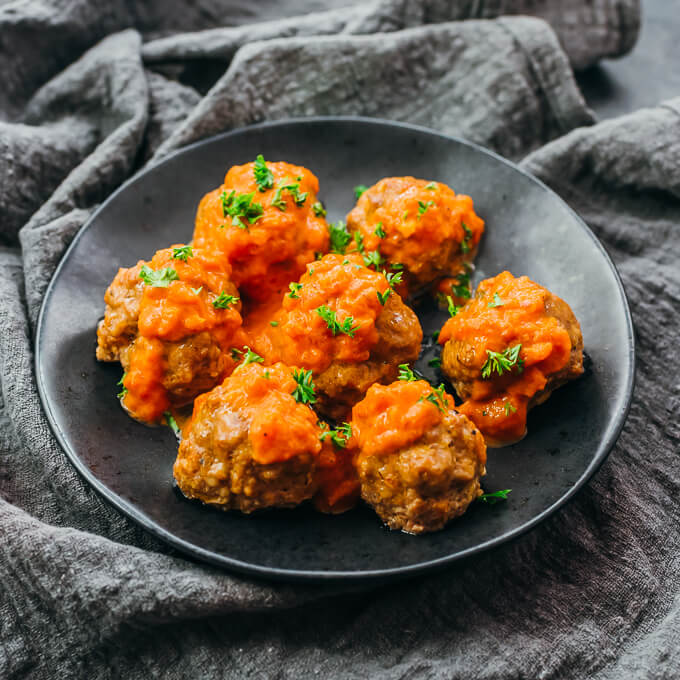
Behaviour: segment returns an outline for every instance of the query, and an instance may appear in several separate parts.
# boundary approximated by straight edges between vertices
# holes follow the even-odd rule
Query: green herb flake
[[[287,294],[289,298],[294,299],[298,299],[299,297],[298,292],[302,289],[302,284],[295,282],[291,282],[289,285],[290,292]]]
[[[335,223],[329,223],[330,250],[334,253],[344,254],[348,245],[351,241],[351,237],[343,221],[341,220]]]
[[[418,218],[422,217],[423,214],[431,207],[435,206],[434,200],[429,200],[425,202],[419,200],[418,202],[419,206],[418,211]]]
[[[302,369],[298,370],[293,370],[293,377],[297,384],[295,389],[292,394],[296,401],[303,404],[314,404],[317,400],[315,393],[315,386],[312,377],[312,371],[310,370],[306,371]]]
[[[385,261],[378,250],[374,250],[363,254],[363,259],[366,267],[375,267],[376,269],[382,265]]]
[[[512,489],[505,489],[490,493],[486,493],[479,496],[476,500],[480,502],[486,503],[490,505],[494,505],[499,502],[507,500],[508,496]]]
[[[312,205],[312,209],[314,213],[317,217],[325,217],[327,214],[327,212],[323,205],[319,200]]]
[[[353,233],[354,239],[357,245],[356,250],[360,253],[364,253],[364,236],[358,230]]]
[[[288,192],[297,206],[302,206],[307,198],[308,192],[300,192],[300,178],[297,178],[298,182],[291,182],[288,180],[284,180],[283,184],[280,184],[272,200],[271,205],[285,212],[287,208],[286,202],[283,196],[284,190]],[[287,181],[290,183],[284,183]]]
[[[225,217],[230,216],[232,220],[232,225],[247,230],[249,225],[254,223],[262,217],[263,213],[263,206],[259,203],[253,202],[254,193],[242,194],[237,194],[233,189],[228,195],[226,191],[221,192],[221,197],[223,213]]]
[[[390,273],[383,272],[386,278],[388,283],[393,290],[396,285],[402,284],[403,276],[402,272]]]
[[[383,293],[377,290],[377,297],[381,305],[385,305],[392,291],[390,287]]]
[[[399,370],[398,379],[402,381],[406,381],[408,382],[415,381],[419,379],[408,365],[409,364],[401,364],[398,366]]]
[[[438,340],[440,331],[436,331],[432,333],[432,337],[435,342],[439,341]]]
[[[273,187],[274,179],[273,173],[269,169],[262,154],[259,154],[256,158],[253,169],[255,181],[260,192],[264,192]]]
[[[118,392],[117,397],[119,399],[123,399],[128,393],[128,388],[124,385],[124,381],[126,377],[127,373],[124,373],[121,378],[117,384],[117,386],[121,386],[121,390]]]
[[[233,304],[237,303],[239,300],[239,298],[231,295],[226,294],[223,290],[218,297],[212,302],[213,307],[217,309],[227,309]]]
[[[172,429],[176,437],[178,437],[181,435],[181,431],[174,417],[169,411],[165,411],[163,414],[167,425]]]
[[[482,368],[481,373],[483,379],[489,379],[495,371],[500,376],[505,372],[510,372],[516,365],[521,373],[524,361],[519,356],[522,344],[518,344],[499,353],[486,349],[488,357]]]
[[[400,271],[404,269],[404,265],[401,263],[395,262],[397,263],[392,263],[390,266],[392,270],[396,271]]]
[[[436,190],[437,188],[437,183],[433,181],[433,182],[428,183],[424,188],[427,190]]]
[[[442,364],[441,359],[440,357],[436,357],[434,358],[433,358],[428,361],[428,365],[436,369],[440,368]]]
[[[496,291],[493,296],[493,301],[488,303],[487,307],[490,309],[495,308],[506,305],[505,304],[505,303],[500,297]]]
[[[245,348],[245,353],[239,351],[239,354],[243,354],[243,359],[241,363],[236,367],[235,372],[247,365],[253,363],[264,363],[264,359],[256,353],[252,351],[247,345]],[[232,357],[234,351],[232,348]]]
[[[385,238],[386,234],[383,228],[382,223],[383,222],[379,222],[376,226],[376,227],[373,233],[377,236],[382,239]]]
[[[358,200],[368,189],[368,187],[364,185],[361,184],[354,187],[354,192],[356,200]]]
[[[341,324],[337,319],[336,312],[330,309],[327,306],[323,305],[316,309],[317,314],[327,323],[329,330],[331,330],[333,336],[335,336],[339,333],[343,333],[353,338],[357,329],[359,328],[359,325],[353,325],[354,321],[353,316],[346,317]]]
[[[203,286],[202,286],[198,288],[191,288],[192,292],[196,295],[199,295],[203,289]]]
[[[516,413],[517,409],[511,402],[507,401],[504,404],[504,409],[506,417],[509,417],[511,413]]]
[[[336,429],[329,429],[323,431],[319,438],[323,442],[328,437],[330,436],[332,442],[339,448],[345,448],[352,435],[352,428],[350,423],[345,422]]]
[[[279,325],[279,322],[277,321],[270,321],[270,326],[275,327]]]
[[[457,315],[461,308],[460,306],[456,306],[453,301],[451,296],[447,295],[446,298],[448,312],[451,318]]]
[[[462,223],[462,227],[464,231],[464,237],[460,247],[463,254],[466,254],[470,252],[471,248],[470,242],[472,238],[472,232],[465,223]]]
[[[143,280],[145,284],[154,287],[168,287],[172,281],[177,281],[179,277],[175,269],[168,267],[161,269],[157,271],[153,270],[145,264],[142,267],[139,276],[139,278]]]
[[[451,294],[456,297],[464,299],[471,299],[471,293],[470,268],[466,266],[465,271],[457,275],[454,279],[456,283],[451,286]]]
[[[172,258],[175,259],[181,260],[185,262],[189,259],[188,258],[193,256],[193,251],[191,245],[186,245],[179,247],[173,248]]]

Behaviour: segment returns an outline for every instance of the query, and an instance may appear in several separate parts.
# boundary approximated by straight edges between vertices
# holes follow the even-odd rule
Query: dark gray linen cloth
[[[201,2],[91,3],[75,0],[0,3],[0,288],[0,678],[46,677],[177,678],[195,677],[484,678],[674,678],[680,665],[680,510],[678,319],[680,308],[680,99],[596,125],[575,84],[567,53],[578,66],[631,47],[639,20],[639,3],[622,0],[457,2],[377,2],[337,9],[328,2]],[[636,397],[626,427],[613,453],[592,481],[567,508],[518,541],[436,575],[377,589],[269,584],[236,576],[179,557],[107,505],[79,479],[52,437],[39,404],[32,371],[32,329],[46,285],[64,249],[97,205],[136,169],[201,136],[265,119],[318,113],[375,115],[412,121],[469,137],[516,159],[560,193],[589,223],[618,264],[632,305],[639,355]],[[554,22],[554,32],[543,19],[495,16],[531,11]],[[228,24],[234,26],[181,35],[175,32]],[[294,20],[282,17],[313,10],[317,13]]]

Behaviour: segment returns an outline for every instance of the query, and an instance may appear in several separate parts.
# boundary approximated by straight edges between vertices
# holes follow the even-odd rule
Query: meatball
[[[449,521],[463,514],[480,493],[480,477],[485,474],[486,450],[483,437],[469,419],[454,410],[452,401],[441,387],[435,391],[426,381],[398,381],[387,386],[375,385],[369,389],[365,399],[355,406],[352,413],[352,426],[359,448],[356,464],[361,487],[361,496],[390,528],[416,534],[439,530]]]
[[[199,204],[195,223],[194,242],[196,246],[209,248],[223,254],[233,271],[233,280],[246,299],[261,302],[299,278],[308,262],[313,262],[316,252],[327,252],[329,239],[324,207],[317,201],[318,179],[306,168],[283,162],[266,162],[260,157],[256,162],[232,167],[226,175],[223,185],[206,195]]]
[[[352,406],[363,397],[369,387],[376,382],[388,383],[396,379],[399,364],[414,361],[419,356],[422,331],[417,316],[390,287],[385,275],[368,269],[359,254],[330,254],[308,265],[306,272],[284,297],[281,309],[274,315],[273,324],[256,344],[269,361],[279,361],[313,371],[316,390],[316,410],[337,421],[345,419]]]
[[[457,194],[445,184],[408,177],[384,178],[365,191],[347,217],[348,230],[367,252],[376,251],[390,266],[403,267],[405,285],[410,294],[417,294],[420,290],[444,277],[458,274],[464,262],[474,259],[484,228],[484,223],[474,211],[472,198]]]
[[[292,394],[297,386],[289,367],[279,364],[266,368],[252,362],[241,366],[219,386],[196,399],[192,417],[185,429],[173,471],[177,484],[184,495],[225,510],[236,509],[246,513],[269,507],[293,507],[312,497],[317,487],[315,476],[317,460],[322,447],[320,428],[316,416],[309,406],[297,402]]]
[[[106,361],[120,360],[125,372],[121,395],[122,405],[134,418],[147,423],[157,423],[168,409],[189,404],[197,395],[215,387],[235,365],[230,353],[230,346],[242,344],[240,306],[237,290],[229,278],[230,268],[213,255],[189,246],[177,245],[157,252],[149,263],[141,261],[134,267],[120,270],[106,293],[106,313],[98,328],[97,358]]]
[[[516,441],[526,435],[526,416],[529,409],[546,400],[555,389],[583,374],[583,340],[579,324],[566,302],[525,276],[516,278],[507,271],[480,283],[474,296],[443,326],[438,341],[443,344],[442,368],[460,397],[466,401],[459,409],[473,420],[484,435],[489,445],[498,446]]]

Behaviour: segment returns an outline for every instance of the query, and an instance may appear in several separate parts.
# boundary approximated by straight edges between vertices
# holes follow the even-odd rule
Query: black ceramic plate
[[[621,282],[607,254],[585,224],[549,189],[508,162],[472,144],[416,127],[367,119],[323,118],[274,123],[246,128],[194,144],[128,182],[107,200],[77,236],[60,264],[45,297],[37,330],[36,355],[38,386],[52,429],[74,466],[92,486],[121,511],[176,548],[205,561],[244,572],[287,580],[388,578],[441,566],[504,542],[536,525],[565,503],[592,475],[617,440],[632,394],[634,355],[631,319]],[[212,510],[186,500],[174,489],[171,470],[177,447],[169,428],[145,428],[125,415],[116,400],[120,366],[95,362],[95,328],[103,312],[104,291],[120,266],[129,266],[171,243],[189,241],[198,200],[222,181],[227,167],[252,160],[258,154],[306,166],[317,174],[330,221],[344,217],[354,203],[353,186],[370,185],[384,176],[408,175],[441,181],[474,198],[477,212],[487,221],[474,282],[508,268],[515,275],[526,274],[568,301],[580,321],[591,366],[581,379],[557,391],[547,403],[529,414],[529,436],[510,448],[489,451],[485,490],[513,489],[508,502],[492,506],[477,504],[443,531],[418,537],[385,530],[373,512],[362,507],[340,516],[326,516],[305,508],[249,516]],[[442,324],[441,313],[421,313],[426,338]],[[432,352],[427,347],[419,367],[435,380],[426,363]]]

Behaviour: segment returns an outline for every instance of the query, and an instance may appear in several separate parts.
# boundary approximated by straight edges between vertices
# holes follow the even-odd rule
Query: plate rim
[[[634,327],[627,294],[616,266],[602,243],[586,223],[566,201],[546,184],[517,164],[474,142],[411,123],[361,116],[311,116],[279,119],[248,125],[207,137],[172,151],[155,163],[146,165],[126,180],[106,198],[80,228],[65,251],[53,273],[43,296],[34,332],[34,366],[38,395],[50,428],[64,454],[85,482],[118,511],[158,539],[185,555],[222,568],[244,574],[272,580],[294,582],[383,581],[409,577],[442,568],[513,540],[527,533],[567,504],[596,473],[615,445],[625,424],[632,402],[636,373],[636,349]],[[159,166],[200,147],[254,130],[297,125],[306,125],[310,123],[354,123],[396,128],[440,138],[469,147],[515,170],[558,200],[579,225],[600,252],[614,277],[623,305],[628,349],[623,408],[615,415],[610,434],[598,443],[595,455],[575,483],[552,504],[528,521],[492,539],[438,558],[405,566],[366,570],[315,570],[282,568],[259,565],[218,554],[179,537],[162,527],[135,506],[107,487],[68,445],[65,434],[57,422],[46,393],[41,361],[42,338],[46,311],[59,275],[82,236],[116,197]]]

